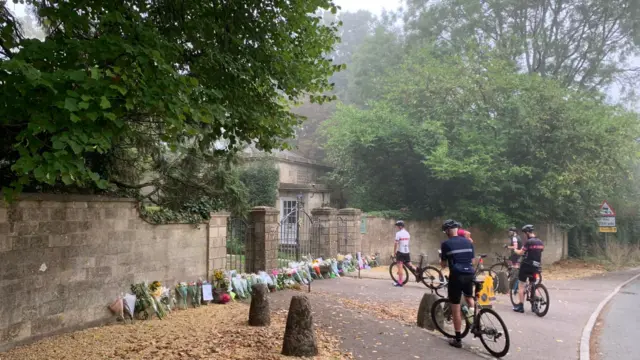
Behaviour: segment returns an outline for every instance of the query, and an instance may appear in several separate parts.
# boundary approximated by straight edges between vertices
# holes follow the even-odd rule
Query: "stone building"
[[[277,201],[273,206],[280,212],[279,216],[281,220],[287,218],[295,208],[297,200],[302,208],[309,214],[312,209],[329,205],[331,201],[331,190],[323,181],[323,176],[331,170],[330,166],[306,158],[292,151],[287,150],[271,152],[279,169],[280,179]],[[252,146],[249,146],[243,150],[243,157],[250,161],[257,161],[265,156],[265,153]],[[288,220],[295,222],[294,218]]]

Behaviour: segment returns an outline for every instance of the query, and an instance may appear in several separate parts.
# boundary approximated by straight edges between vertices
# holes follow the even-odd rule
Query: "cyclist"
[[[511,249],[511,253],[510,260],[514,268],[518,268],[520,261],[520,256],[514,251],[522,248],[522,241],[520,237],[517,233],[517,227],[511,227],[508,232],[509,240],[509,244],[505,248]]]
[[[394,286],[399,287],[403,287],[403,277],[404,273],[403,264],[405,264],[415,270],[415,267],[411,264],[409,246],[410,236],[409,232],[405,229],[405,225],[402,220],[398,220],[395,224],[397,230],[395,238],[394,249],[394,253],[396,258],[397,270],[397,281],[399,282],[394,283]]]
[[[519,282],[518,293],[519,303],[513,307],[513,310],[517,312],[524,313],[524,294],[525,284],[528,278],[531,282],[535,281],[535,275],[540,272],[542,254],[544,247],[543,242],[534,234],[534,225],[526,225],[521,229],[527,239],[521,249],[514,249],[514,252],[519,255],[524,255],[520,267],[518,278]]]
[[[461,223],[457,223],[457,224],[459,227],[457,235],[461,237],[463,237],[469,240],[469,241],[473,243],[473,240],[469,231],[462,229],[462,225]]]
[[[458,235],[459,223],[453,220],[446,220],[442,226],[442,231],[447,235],[448,239],[441,244],[441,267],[449,266],[448,297],[451,303],[451,307],[455,334],[455,338],[450,341],[450,345],[461,349],[461,329],[462,325],[461,306],[460,304],[462,295],[464,295],[469,306],[469,311],[473,313],[474,304],[473,293],[473,289],[474,269],[473,265],[474,255],[474,248],[472,243],[467,239]]]

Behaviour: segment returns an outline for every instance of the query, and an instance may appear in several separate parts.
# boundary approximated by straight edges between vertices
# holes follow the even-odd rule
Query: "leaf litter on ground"
[[[273,311],[271,317],[271,325],[267,327],[251,327],[247,325],[249,306],[243,303],[231,303],[224,305],[211,305],[198,308],[173,312],[163,320],[136,321],[132,324],[117,323],[113,325],[91,328],[71,333],[55,336],[24,346],[13,349],[0,355],[1,360],[64,359],[146,359],[152,358],[175,359],[258,359],[266,360],[291,359],[280,354],[282,347],[287,315],[287,310]],[[353,355],[340,350],[340,340],[328,332],[316,326],[319,355],[313,358],[321,360],[344,359],[353,359]]]

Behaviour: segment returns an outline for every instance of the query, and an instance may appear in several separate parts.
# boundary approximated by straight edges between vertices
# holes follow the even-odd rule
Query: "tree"
[[[361,10],[356,12],[343,12],[336,14],[327,11],[322,13],[323,22],[328,25],[338,21],[341,25],[339,29],[340,42],[336,45],[332,53],[328,56],[334,63],[343,65],[343,71],[337,72],[329,80],[334,86],[331,93],[343,102],[348,102],[351,97],[347,90],[351,65],[355,54],[372,32],[372,28],[377,20],[373,14],[367,11]],[[320,161],[324,159],[324,152],[321,146],[320,138],[316,132],[319,125],[331,116],[335,110],[335,103],[327,103],[319,104],[305,101],[291,111],[305,118],[304,122],[296,128],[294,145],[303,156],[311,159]]]
[[[551,220],[559,223],[574,224],[592,218],[598,203],[628,181],[631,171],[637,162],[638,115],[604,103],[601,95],[566,88],[562,83],[533,74],[520,74],[512,62],[504,60],[501,54],[486,49],[478,53],[471,51],[455,56],[444,57],[440,51],[429,46],[413,48],[403,62],[387,71],[381,79],[380,99],[364,110],[351,107],[340,107],[333,118],[322,126],[327,138],[328,157],[336,168],[332,175],[350,192],[356,205],[368,210],[409,208],[412,214],[425,218],[441,216],[453,217],[467,223],[504,227],[516,222]]]
[[[44,41],[25,38],[18,23],[2,0],[0,6],[0,73],[1,101],[0,120],[2,186],[6,196],[24,190],[107,188],[111,185],[136,190],[149,186],[162,188],[174,180],[166,177],[168,159],[189,157],[216,164],[220,154],[233,154],[242,143],[253,142],[267,151],[282,146],[283,139],[290,138],[300,118],[289,111],[292,102],[306,96],[319,103],[328,99],[329,77],[341,67],[324,58],[337,41],[337,24],[324,25],[313,13],[319,8],[336,12],[337,8],[331,0],[316,0],[286,4],[276,1],[209,2],[151,1],[110,2],[100,1],[43,1],[30,1],[47,36]],[[149,173],[162,176],[142,182]],[[218,146],[222,138],[226,147]]]
[[[435,3],[425,0],[407,0],[407,10],[404,14],[406,29],[413,41],[437,42],[453,54],[472,45],[478,47],[488,46],[499,51],[504,58],[517,62],[524,71],[559,80],[562,84],[590,90],[599,90],[614,83],[632,85],[625,90],[632,90],[640,73],[640,67],[629,62],[635,56],[640,55],[640,7],[636,0],[539,0],[533,1],[499,0],[476,1],[468,0],[446,0]]]
[[[274,159],[265,156],[264,158],[253,161],[243,167],[240,171],[240,179],[246,188],[248,195],[249,206],[275,206],[277,200],[279,183],[280,185],[279,169]]]

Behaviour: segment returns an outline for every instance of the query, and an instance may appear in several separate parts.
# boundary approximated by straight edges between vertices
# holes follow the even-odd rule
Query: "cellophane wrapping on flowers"
[[[241,299],[245,299],[247,297],[245,292],[244,289],[240,275],[238,275],[233,278],[232,279],[232,284],[234,291]]]
[[[187,309],[188,287],[187,283],[183,282],[176,285],[176,292],[178,299],[178,306],[183,309]]]

